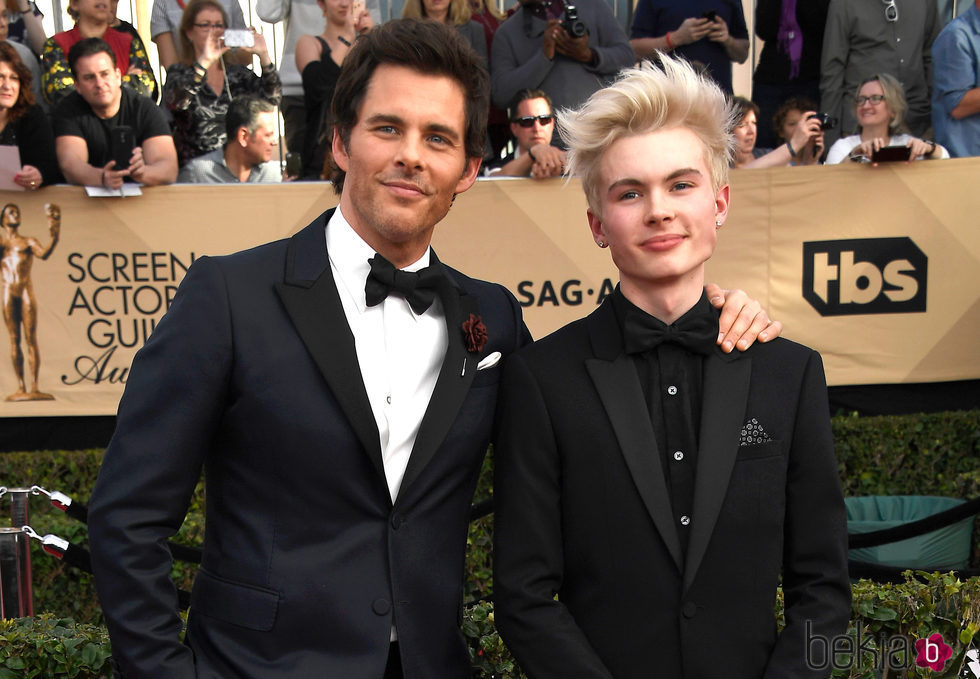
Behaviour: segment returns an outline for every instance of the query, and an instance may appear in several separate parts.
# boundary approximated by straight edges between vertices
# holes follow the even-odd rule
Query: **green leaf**
[[[871,618],[876,620],[883,621],[895,620],[898,619],[898,613],[895,609],[883,606],[876,609],[870,614]]]

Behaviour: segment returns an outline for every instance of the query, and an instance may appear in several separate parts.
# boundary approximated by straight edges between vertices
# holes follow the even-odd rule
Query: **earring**
[[[716,227],[719,228],[722,226],[722,221],[720,220],[716,220]]]
[[[600,248],[604,248],[608,247],[606,242],[601,240],[597,240],[596,243]]]

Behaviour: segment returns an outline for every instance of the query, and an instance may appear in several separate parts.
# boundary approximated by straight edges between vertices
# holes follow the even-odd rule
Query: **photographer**
[[[848,159],[859,161],[874,161],[874,153],[887,146],[904,146],[909,148],[909,160],[949,158],[949,152],[941,145],[909,135],[905,118],[908,107],[901,85],[896,78],[888,74],[875,74],[863,81],[854,96],[854,114],[858,121],[859,134],[839,139],[830,147],[826,164],[838,164]]]
[[[711,0],[704,4],[693,4],[685,0],[639,0],[636,5],[630,35],[630,43],[638,59],[652,58],[656,52],[673,52],[690,62],[703,64],[714,81],[727,93],[732,94],[732,62],[741,63],[746,61],[749,51],[749,39],[741,4],[732,0]]]
[[[774,150],[755,149],[758,108],[753,102],[741,97],[735,97],[733,102],[741,117],[733,130],[736,141],[732,168],[756,169],[761,168],[817,164],[824,149],[823,135],[825,124],[831,122],[824,115],[811,111],[805,111],[789,139]]]
[[[252,44],[236,48],[239,52],[258,56],[261,64],[261,77],[239,63],[225,63],[225,56],[233,47],[229,43],[226,28],[229,24],[228,15],[218,0],[191,0],[186,6],[180,23],[181,61],[168,68],[163,101],[173,116],[174,137],[181,167],[193,158],[222,147],[226,139],[224,118],[230,104],[236,98],[248,95],[260,97],[278,106],[282,90],[277,70],[271,59],[264,36],[252,30],[247,36]]]
[[[522,89],[541,89],[550,97],[556,109],[576,107],[610,80],[620,69],[634,64],[634,57],[625,34],[606,3],[601,0],[541,3],[536,0],[521,0],[520,8],[497,29],[492,47],[491,62],[492,99],[495,105],[502,108],[508,106]]]

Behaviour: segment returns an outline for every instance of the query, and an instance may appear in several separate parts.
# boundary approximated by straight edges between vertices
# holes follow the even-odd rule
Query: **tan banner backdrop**
[[[733,208],[709,267],[709,280],[748,290],[785,324],[784,335],[822,351],[831,385],[943,381],[980,378],[980,265],[980,193],[973,186],[980,175],[980,158],[876,168],[861,166],[737,172],[732,174]],[[290,235],[337,201],[330,187],[322,183],[276,186],[177,186],[146,190],[140,198],[89,199],[79,187],[52,187],[36,193],[7,193],[5,200],[20,207],[19,239],[3,238],[3,283],[8,327],[19,333],[28,390],[31,385],[25,303],[36,305],[41,391],[51,400],[2,401],[19,390],[12,359],[0,359],[0,416],[113,414],[133,356],[166,309],[187,267],[201,255],[222,254]],[[588,234],[584,200],[577,182],[483,181],[457,200],[448,218],[437,228],[434,244],[442,259],[469,274],[505,283],[524,306],[526,320],[536,338],[593,310],[617,282],[608,252],[597,249]],[[40,257],[51,241],[45,203],[58,204],[62,213],[60,238],[46,260]]]

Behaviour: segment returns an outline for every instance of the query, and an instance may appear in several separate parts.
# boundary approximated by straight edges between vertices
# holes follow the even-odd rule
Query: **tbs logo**
[[[803,297],[823,316],[926,312],[927,275],[928,259],[909,237],[807,242],[803,243]]]

